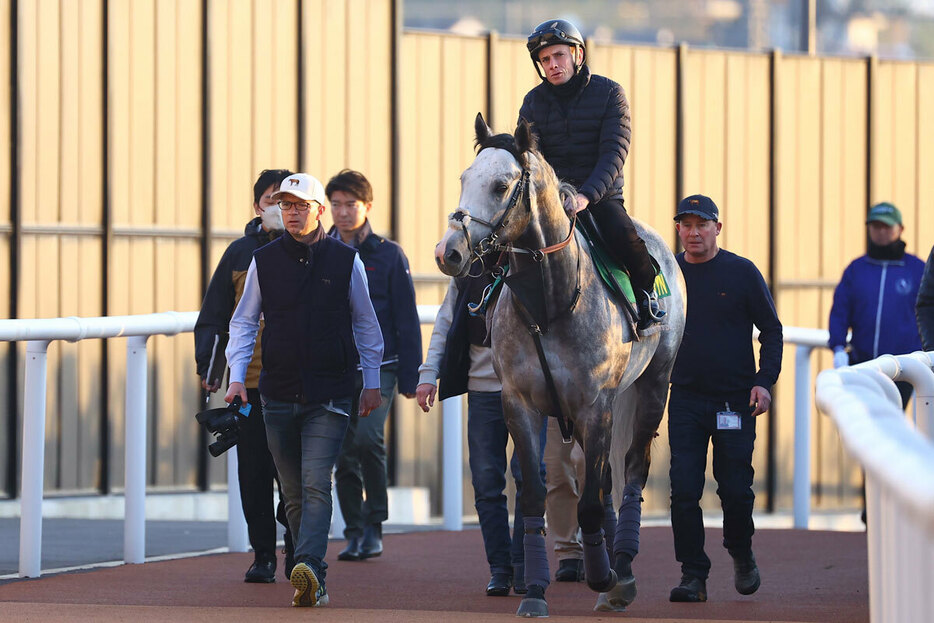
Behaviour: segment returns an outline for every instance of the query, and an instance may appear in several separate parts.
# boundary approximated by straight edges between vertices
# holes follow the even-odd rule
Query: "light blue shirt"
[[[383,352],[383,341],[379,323],[369,296],[365,266],[357,253],[354,258],[349,293],[352,327],[363,375],[364,389],[380,389],[380,369]],[[246,371],[252,357],[262,309],[262,298],[254,258],[249,265],[242,296],[229,324],[229,341],[225,352],[230,370],[230,382],[244,382]]]

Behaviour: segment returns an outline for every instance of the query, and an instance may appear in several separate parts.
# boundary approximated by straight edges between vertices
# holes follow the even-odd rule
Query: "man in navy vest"
[[[295,551],[295,563],[290,579],[295,589],[292,606],[324,606],[329,600],[325,585],[327,540],[332,511],[331,474],[344,437],[353,400],[358,353],[364,384],[359,399],[359,417],[366,417],[381,402],[379,374],[384,340],[369,295],[364,265],[353,248],[327,236],[319,220],[325,209],[325,193],[320,181],[302,172],[286,177],[273,197],[278,200],[287,233],[256,251],[247,273],[242,297],[231,321],[227,353],[231,381],[225,399],[229,404],[237,395],[246,403],[247,395],[243,383],[254,346],[261,313],[265,320],[262,341],[262,370],[259,381],[268,443],[279,474]]]

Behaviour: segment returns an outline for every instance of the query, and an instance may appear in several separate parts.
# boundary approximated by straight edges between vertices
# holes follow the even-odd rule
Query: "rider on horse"
[[[538,148],[561,180],[572,184],[578,191],[577,204],[568,208],[586,220],[593,218],[613,259],[628,269],[634,290],[639,298],[639,328],[643,329],[663,318],[654,289],[656,269],[623,204],[623,166],[628,152],[631,134],[629,105],[622,87],[612,80],[592,73],[586,64],[583,37],[574,25],[564,20],[550,20],[538,25],[528,38],[527,47],[542,82],[525,96],[519,116],[532,123],[532,131],[538,137]]]

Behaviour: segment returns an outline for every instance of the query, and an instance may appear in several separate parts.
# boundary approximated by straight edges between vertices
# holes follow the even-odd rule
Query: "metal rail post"
[[[811,377],[810,358],[812,346],[797,345],[795,355],[795,429],[793,499],[793,507],[794,529],[807,529],[809,522],[811,486],[810,475],[811,432],[810,427],[810,414],[812,398],[811,391]]]
[[[125,412],[125,515],[124,538],[124,559],[126,563],[143,563],[145,559],[145,499],[146,475],[147,367],[148,363],[146,342],[149,336],[131,336],[127,341]]]
[[[26,346],[22,465],[19,570],[20,577],[39,577],[41,564],[42,504],[43,497],[47,368],[47,349],[50,341],[28,341]]]
[[[249,541],[246,521],[243,512],[239,485],[238,464],[238,447],[234,446],[227,451],[228,515],[227,533],[228,539],[228,549],[232,552],[246,552],[249,548]]]
[[[443,526],[445,530],[458,531],[463,530],[463,490],[462,486],[463,478],[462,467],[463,463],[462,436],[462,400],[460,396],[448,398],[442,401],[443,417],[443,481],[442,485],[443,495]]]

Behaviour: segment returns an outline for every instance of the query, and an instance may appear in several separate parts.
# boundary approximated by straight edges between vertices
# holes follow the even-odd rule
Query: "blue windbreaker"
[[[925,263],[913,255],[906,253],[901,260],[877,260],[864,255],[849,264],[835,290],[829,321],[829,347],[846,346],[847,330],[852,329],[850,363],[854,364],[869,360],[884,354],[906,354],[921,349],[914,308]]]

